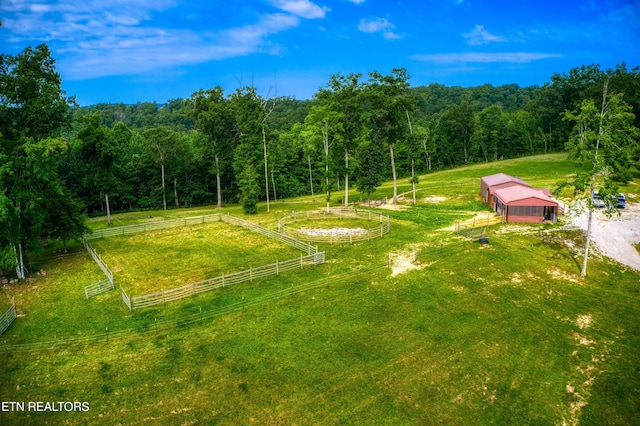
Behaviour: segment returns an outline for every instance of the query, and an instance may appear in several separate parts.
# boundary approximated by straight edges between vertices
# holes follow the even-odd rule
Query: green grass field
[[[382,238],[351,245],[325,245],[327,263],[313,268],[230,287],[155,308],[129,313],[116,290],[85,301],[82,287],[101,278],[101,272],[79,245],[60,258],[56,244],[33,258],[46,274],[32,282],[8,285],[2,290],[5,304],[14,296],[21,315],[2,337],[0,391],[3,401],[87,401],[89,412],[0,412],[1,424],[317,424],[390,425],[531,424],[630,425],[640,418],[640,274],[599,255],[590,258],[587,278],[579,277],[581,259],[570,248],[585,243],[582,232],[560,230],[560,225],[494,225],[489,230],[490,244],[481,246],[442,229],[486,209],[477,196],[480,176],[501,171],[519,176],[536,186],[549,186],[571,172],[571,166],[561,154],[478,165],[421,176],[419,198],[442,197],[438,202],[422,202],[403,211],[383,211],[391,216],[391,232]],[[322,208],[308,197],[272,203],[270,215],[261,204],[260,215],[246,218],[273,228],[285,212]],[[215,208],[129,213],[115,216],[118,224],[211,213]],[[144,256],[133,255],[140,247],[123,248],[121,256],[151,269],[156,250],[150,244],[168,245],[164,235],[143,234],[149,245]],[[202,229],[192,227],[178,234],[186,241],[208,240],[195,237]],[[90,227],[103,228],[105,218],[92,218]],[[224,207],[223,212],[240,216],[238,206]],[[391,195],[388,182],[375,197]],[[635,203],[635,185],[624,189]],[[201,250],[195,245],[185,257]],[[118,245],[116,239],[99,242]]]
[[[221,222],[210,223],[137,234],[121,237],[104,238],[90,242],[117,277],[118,284],[124,288],[129,295],[142,295],[178,287],[188,284],[281,261],[299,257],[301,252],[293,248],[243,228]]]

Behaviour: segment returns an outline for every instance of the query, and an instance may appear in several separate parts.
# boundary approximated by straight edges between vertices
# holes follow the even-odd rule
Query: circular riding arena
[[[352,243],[360,241],[366,241],[383,236],[389,232],[390,226],[389,216],[374,211],[342,210],[332,210],[321,210],[294,212],[284,215],[278,222],[278,231],[282,233],[302,241],[336,244],[343,243]]]

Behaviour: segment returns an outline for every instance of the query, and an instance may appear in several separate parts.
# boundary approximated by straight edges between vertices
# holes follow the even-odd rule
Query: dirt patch
[[[592,322],[592,318],[591,315],[579,315],[576,322],[579,328],[582,329],[588,328],[590,327]]]
[[[442,196],[431,196],[423,198],[423,201],[427,203],[438,203],[443,202],[447,200],[447,198]]]
[[[391,275],[392,277],[412,270],[418,270],[423,268],[424,266],[415,263],[414,253],[412,249],[396,253],[390,253],[390,266],[392,271]]]
[[[312,236],[324,236],[328,237],[330,236],[334,237],[341,236],[353,236],[366,235],[368,231],[362,228],[351,228],[335,227],[337,228],[325,229],[316,229],[300,228],[298,232],[305,235]]]
[[[576,283],[580,283],[580,280],[577,275],[564,271],[558,268],[555,267],[548,270],[547,269],[547,273],[553,277],[551,278],[558,279],[563,279],[572,282]]]
[[[398,211],[405,210],[409,208],[409,206],[400,204],[384,204],[377,206],[377,208],[387,210],[391,210]]]

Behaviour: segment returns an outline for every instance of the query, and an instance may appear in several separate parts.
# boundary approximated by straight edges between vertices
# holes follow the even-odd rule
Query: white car
[[[600,208],[604,208],[605,206],[605,202],[600,196],[597,192],[594,192],[591,202],[591,204],[593,207]]]

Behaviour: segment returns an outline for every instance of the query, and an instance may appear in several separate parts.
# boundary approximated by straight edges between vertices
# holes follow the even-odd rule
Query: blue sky
[[[449,86],[499,85],[513,83],[523,86],[545,84],[554,72],[565,72],[574,67],[596,63],[609,69],[624,61],[629,68],[640,66],[640,0],[520,0],[498,1],[466,0],[232,0],[216,1],[170,0],[1,0],[0,5],[2,53],[16,54],[28,46],[46,42],[51,49],[68,95],[75,95],[81,105],[108,102],[166,101],[170,99],[189,97],[196,90],[222,86],[228,94],[241,86],[254,85],[263,96],[292,96],[298,99],[308,99],[336,73],[366,73],[375,70],[385,74],[397,67],[406,67],[412,86],[440,83]]]

